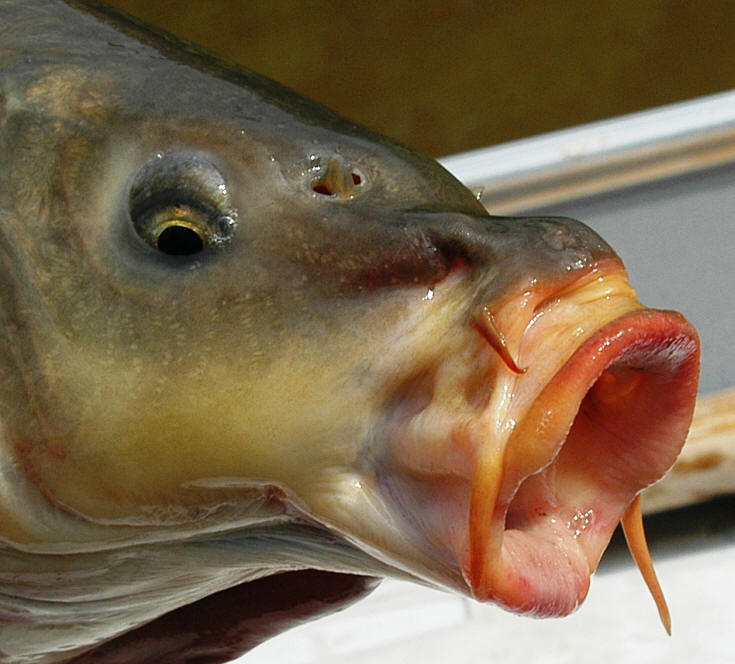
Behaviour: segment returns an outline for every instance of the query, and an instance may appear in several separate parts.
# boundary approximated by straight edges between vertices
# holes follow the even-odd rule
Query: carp
[[[0,526],[0,662],[222,662],[290,623],[341,607],[372,589],[376,576],[409,579],[537,616],[567,615],[583,600],[600,557],[621,518],[649,585],[658,592],[640,527],[639,493],[670,469],[685,439],[696,397],[699,348],[696,332],[681,315],[640,305],[619,257],[596,233],[574,219],[491,217],[472,193],[434,162],[296,95],[270,80],[215,60],[172,36],[155,32],[95,3],[54,0],[0,0]]]

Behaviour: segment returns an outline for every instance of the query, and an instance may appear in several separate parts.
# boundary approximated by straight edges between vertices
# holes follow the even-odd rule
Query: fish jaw
[[[420,413],[421,425],[407,424],[393,442],[390,461],[396,474],[389,480],[391,495],[400,495],[402,512],[420,515],[413,522],[441,558],[455,558],[467,593],[480,601],[493,601],[512,611],[540,616],[560,616],[573,612],[586,596],[590,579],[615,528],[637,493],[663,476],[679,454],[690,422],[697,388],[699,348],[696,332],[680,314],[646,309],[637,300],[619,263],[599,266],[559,292],[516,295],[493,310],[495,332],[502,330],[502,349],[491,343],[496,362],[480,367],[492,389],[476,419],[455,425],[440,452],[416,442],[432,423],[432,402]],[[474,385],[483,382],[473,375],[469,381]]]

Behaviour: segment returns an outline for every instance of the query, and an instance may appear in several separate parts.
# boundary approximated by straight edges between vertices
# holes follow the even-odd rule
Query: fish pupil
[[[182,225],[171,225],[164,229],[157,238],[157,248],[164,253],[171,255],[191,255],[202,251],[204,247],[204,243],[202,238],[197,232],[192,229]]]

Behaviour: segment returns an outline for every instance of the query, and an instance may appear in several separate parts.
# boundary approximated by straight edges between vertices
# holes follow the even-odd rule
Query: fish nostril
[[[311,188],[316,194],[332,198],[349,199],[355,196],[358,188],[363,186],[364,182],[363,176],[346,161],[341,157],[333,157],[328,160],[326,168],[320,177],[312,181]],[[317,170],[322,171],[321,166],[317,166]]]

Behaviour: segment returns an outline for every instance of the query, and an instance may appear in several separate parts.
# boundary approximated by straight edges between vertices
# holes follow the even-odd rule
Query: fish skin
[[[254,613],[284,609],[260,606],[256,590],[287,578],[307,589],[295,619],[341,607],[374,587],[364,576],[403,576],[466,593],[467,565],[446,555],[454,545],[451,524],[438,545],[406,534],[406,519],[422,481],[395,471],[384,459],[407,448],[393,448],[393,433],[441,381],[458,384],[438,355],[465,352],[464,364],[496,367],[471,322],[479,307],[492,305],[496,314],[527,288],[546,298],[600,269],[621,273],[621,261],[600,237],[577,221],[554,218],[518,219],[491,217],[470,192],[436,163],[358,126],[262,77],[216,61],[171,36],[161,36],[94,3],[0,0],[0,314],[6,342],[0,347],[0,662],[131,662],[131,648],[148,653],[152,640],[171,649],[154,661],[185,661],[193,646],[171,635],[173,611],[195,618],[213,593],[227,607],[252,601],[241,617],[245,631],[226,653],[217,650],[230,624],[198,644],[218,662],[254,645],[246,625]],[[184,181],[185,194],[217,210],[206,249],[192,256],[169,256],[144,243],[130,213],[167,188]],[[408,499],[380,502],[370,483]],[[638,308],[627,300],[604,323]],[[465,511],[469,500],[462,483],[456,504]],[[466,460],[459,452],[456,473],[464,479]],[[695,350],[682,351],[691,367]],[[491,398],[475,385],[478,400]]]

